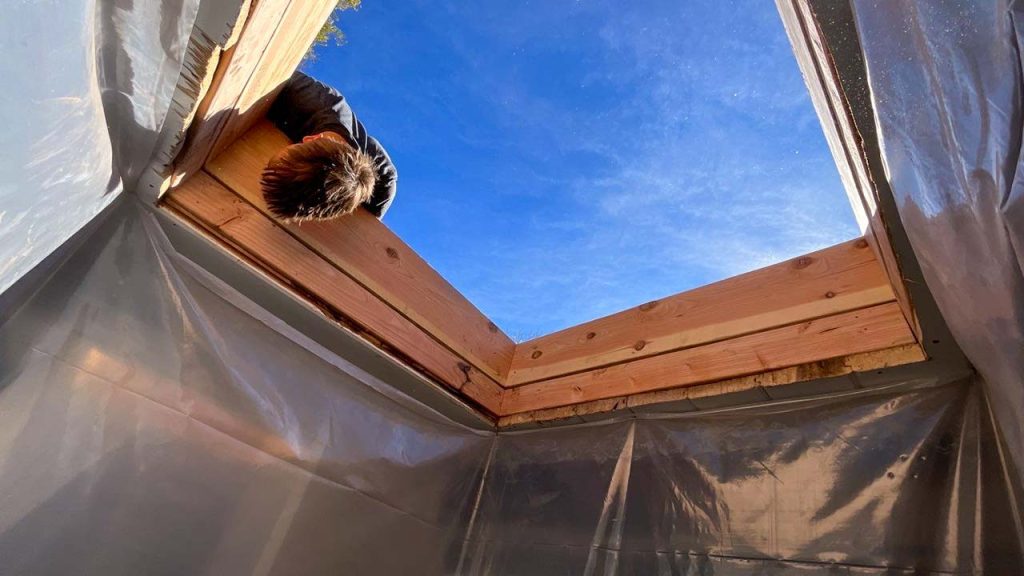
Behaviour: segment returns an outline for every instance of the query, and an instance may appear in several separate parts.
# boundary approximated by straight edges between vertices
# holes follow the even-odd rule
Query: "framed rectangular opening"
[[[176,185],[164,198],[161,205],[273,278],[295,294],[504,425],[718,393],[818,379],[924,360],[915,319],[886,236],[883,217],[864,200],[870,180],[860,181],[851,123],[835,119],[845,106],[823,64],[828,56],[810,35],[815,31],[801,1],[779,4],[822,119],[831,144],[850,163],[840,172],[855,180],[865,237],[516,344],[380,221],[362,212],[330,222],[287,224],[272,219],[262,199],[258,178],[268,159],[289,141],[262,117],[279,88],[298,63],[333,3],[266,0],[249,12],[236,44],[222,54],[172,179]]]

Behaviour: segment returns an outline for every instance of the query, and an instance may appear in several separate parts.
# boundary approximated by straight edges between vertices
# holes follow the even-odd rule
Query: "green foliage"
[[[345,35],[338,25],[338,21],[340,13],[351,9],[355,10],[359,8],[361,4],[361,0],[339,0],[338,4],[322,27],[318,33],[309,49],[304,57],[304,62],[313,61],[316,59],[316,50],[329,44],[340,46],[344,45],[345,41]]]

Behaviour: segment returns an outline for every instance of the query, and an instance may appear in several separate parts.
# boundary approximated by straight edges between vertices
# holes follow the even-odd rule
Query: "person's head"
[[[303,142],[288,146],[272,158],[263,172],[261,182],[264,197],[270,210],[282,219],[296,221],[332,218],[351,213],[362,204],[370,200],[376,180],[376,173],[372,158],[357,150],[342,137],[330,132],[304,138]]]

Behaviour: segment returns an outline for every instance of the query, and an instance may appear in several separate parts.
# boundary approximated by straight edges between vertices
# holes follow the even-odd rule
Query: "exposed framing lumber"
[[[853,118],[853,112],[844,92],[827,44],[807,0],[776,0],[776,4],[803,75],[856,218],[866,239],[874,250],[888,277],[901,309],[917,339],[921,341],[921,328],[907,289],[900,263],[892,244],[891,233],[879,209],[878,190],[871,178],[868,160]]]
[[[620,396],[576,404],[519,413],[501,417],[496,424],[500,428],[516,427],[528,424],[540,425],[556,422],[580,422],[587,418],[616,411],[630,411],[641,408],[739,393],[757,389],[768,389],[803,382],[841,377],[860,372],[865,372],[920,362],[926,359],[921,347],[914,345],[905,345],[881,350],[851,355],[715,382],[686,387]]]
[[[759,270],[672,296],[522,343],[516,349],[507,384],[512,386],[593,369],[761,331],[803,320],[809,320],[891,301],[895,298],[887,279],[864,239],[857,239]]]
[[[268,123],[260,123],[169,196],[167,203],[339,321],[343,322],[497,418],[541,413],[565,407],[682,388],[791,368],[808,379],[816,372],[806,368],[824,360],[916,344],[874,253],[861,241],[851,241],[777,265],[601,319],[517,346],[381,223],[366,212],[326,223],[284,224],[271,218],[259,191],[259,175],[268,158],[290,142]],[[512,381],[509,366],[514,358],[532,357],[540,341],[548,347],[549,340],[569,343],[554,351],[555,366],[541,369],[535,382]],[[635,346],[636,337],[652,344],[640,347]],[[596,354],[586,343],[597,341]]]
[[[504,392],[500,414],[506,415],[638,393],[685,386],[763,372],[861,352],[868,352],[915,342],[898,306],[888,303],[700,346],[509,389]]]
[[[168,206],[192,220],[244,257],[292,288],[296,294],[309,301],[336,320],[343,322],[378,344],[397,354],[432,378],[457,391],[492,414],[496,414],[500,406],[500,387],[495,381],[471,366],[376,296],[318,255],[206,173],[200,172],[176,189],[166,200]]]
[[[476,368],[500,382],[505,381],[515,348],[514,342],[443,278],[413,250],[378,220],[364,210],[337,222],[312,222],[280,225],[302,243],[333,263],[423,329],[434,336]],[[289,142],[286,136],[264,120],[255,126],[232,146],[208,164],[208,172],[263,213],[271,216],[260,191],[259,177],[268,160]]]
[[[364,211],[330,223],[283,224],[270,217],[259,190],[259,175],[267,160],[289,141],[262,118],[282,83],[289,77],[334,5],[334,0],[255,0],[234,45],[223,52],[175,168],[175,183],[183,183],[167,197],[165,206],[328,315],[494,417],[502,426],[574,417],[603,411],[805,381],[923,360],[917,319],[882,214],[856,128],[824,40],[806,0],[776,0],[864,236],[802,257],[648,304],[516,345],[384,225]]]
[[[170,185],[176,185],[201,169],[208,159],[224,148],[263,116],[281,87],[301,61],[323,23],[333,10],[338,0],[258,0],[250,10],[236,42],[220,55],[210,89],[199,105],[184,147],[175,162]]]

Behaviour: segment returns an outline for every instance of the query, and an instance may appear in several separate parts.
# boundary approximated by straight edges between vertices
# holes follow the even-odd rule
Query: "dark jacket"
[[[363,206],[379,218],[383,216],[393,201],[397,187],[397,172],[389,156],[377,140],[367,134],[365,128],[355,115],[342,94],[330,87],[296,70],[276,99],[267,115],[293,142],[299,142],[303,137],[326,131],[335,132],[347,138],[349,142],[372,158],[377,168],[377,179],[371,199]]]

